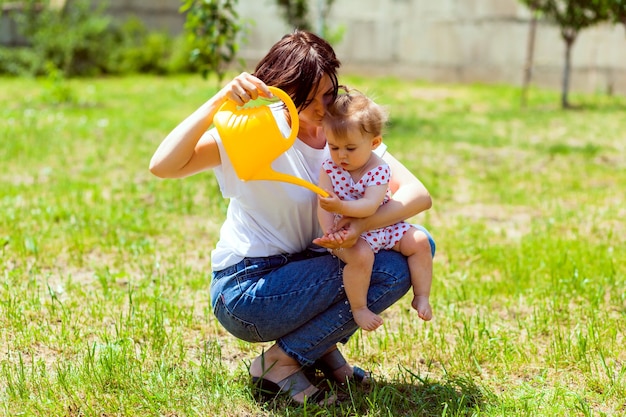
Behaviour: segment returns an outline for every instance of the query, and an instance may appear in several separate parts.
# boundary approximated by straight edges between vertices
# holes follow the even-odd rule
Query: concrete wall
[[[345,33],[341,42],[335,45],[337,53],[344,66],[344,70],[393,75],[442,82],[475,82],[521,84],[523,75],[530,21],[530,14],[525,6],[513,0],[336,0],[327,22],[331,28],[345,27]],[[605,25],[583,31],[574,45],[572,60],[573,68],[571,82],[571,91],[626,93],[626,33],[623,26]],[[248,59],[257,60],[281,35],[290,30],[281,20],[272,0],[239,0],[239,11],[242,18],[254,19],[256,23],[251,29],[249,44],[242,48],[241,54]],[[565,50],[558,28],[541,21],[537,28],[534,59],[533,84],[560,90]]]
[[[174,35],[181,33],[185,20],[184,16],[179,13],[179,9],[181,4],[181,0],[104,0],[108,6],[107,9],[111,14],[124,18],[132,16],[136,16],[141,18],[145,22],[147,26],[153,29],[167,32]]]
[[[336,0],[327,21],[331,29],[344,28],[345,32],[341,41],[334,45],[343,64],[343,71],[393,75],[440,82],[476,82],[521,84],[526,53],[530,16],[528,10],[516,0]],[[626,93],[626,33],[623,26],[606,25],[583,31],[574,45],[571,91]],[[241,18],[251,26],[247,43],[243,45],[239,56],[250,61],[250,68],[284,34],[292,30],[283,22],[274,0],[238,0],[238,10]],[[182,31],[184,18],[179,12],[180,0],[106,0],[110,11],[118,17],[140,16],[150,27],[176,34]],[[541,21],[537,29],[533,78],[534,85],[560,89],[564,55],[564,47],[557,28]],[[0,38],[12,29],[4,17],[0,22]],[[319,0],[310,0],[312,9],[316,15]]]

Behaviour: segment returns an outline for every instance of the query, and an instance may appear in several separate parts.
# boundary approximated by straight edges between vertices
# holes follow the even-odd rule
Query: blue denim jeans
[[[246,258],[237,264],[220,271],[214,271],[211,286],[211,301],[214,313],[221,324],[236,337],[249,342],[275,341],[284,351],[303,365],[310,365],[331,347],[339,342],[346,343],[358,327],[352,317],[342,282],[342,264],[339,259],[327,253],[305,252],[293,255],[280,255],[258,258]],[[405,256],[397,252],[383,249],[376,255],[368,295],[368,307],[379,314],[404,296],[411,286],[409,271]],[[435,244],[429,233],[420,226],[416,226],[428,236],[433,257],[435,252]]]

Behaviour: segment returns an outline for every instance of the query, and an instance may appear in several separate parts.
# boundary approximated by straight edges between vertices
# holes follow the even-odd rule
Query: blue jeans
[[[331,347],[339,342],[346,343],[358,327],[352,317],[342,282],[342,262],[328,253],[305,252],[293,255],[280,255],[258,258],[246,258],[237,264],[220,271],[214,271],[211,286],[211,300],[214,313],[221,324],[236,337],[249,342],[276,341],[280,348],[303,365],[310,365]],[[404,296],[411,286],[409,271],[405,256],[397,252],[383,249],[376,255],[368,295],[368,308],[379,314]],[[433,257],[435,252],[435,244],[429,233],[420,226],[416,226],[428,236]]]

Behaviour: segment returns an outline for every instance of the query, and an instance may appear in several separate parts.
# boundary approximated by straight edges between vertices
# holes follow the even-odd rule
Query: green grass
[[[73,80],[0,79],[0,363],[0,415],[15,416],[451,416],[616,416],[626,414],[626,223],[626,98],[572,94],[577,110],[561,111],[558,92],[533,89],[527,108],[520,108],[517,87],[440,85],[386,78],[344,77],[342,81],[366,91],[390,109],[391,119],[385,140],[393,153],[421,178],[433,195],[434,208],[412,219],[429,227],[438,243],[432,297],[435,317],[431,323],[421,322],[405,298],[385,313],[385,327],[373,333],[358,333],[343,350],[349,359],[374,372],[378,382],[369,390],[353,387],[346,403],[326,408],[288,405],[283,399],[261,405],[253,399],[247,376],[249,360],[270,344],[248,344],[228,335],[215,320],[209,306],[210,254],[226,209],[211,172],[183,180],[159,180],[146,170],[152,154],[167,132],[215,91],[216,85],[197,76]]]

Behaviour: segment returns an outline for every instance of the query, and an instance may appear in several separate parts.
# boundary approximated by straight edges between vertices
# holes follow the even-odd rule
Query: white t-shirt
[[[230,199],[225,222],[221,227],[219,240],[211,255],[213,271],[218,271],[237,263],[246,257],[262,257],[280,254],[292,254],[300,252],[313,245],[312,240],[323,235],[317,216],[317,194],[304,187],[284,182],[263,180],[241,181],[237,176],[220,139],[217,129],[213,128],[210,132],[217,141],[222,164],[214,169],[223,197]],[[318,183],[321,164],[329,155],[328,148],[315,149],[296,138],[294,145],[276,159],[272,164],[274,170],[301,178],[316,184]],[[288,137],[291,129],[284,114],[281,103],[270,106],[282,135]],[[382,144],[376,151],[380,156],[384,153],[385,148]]]

